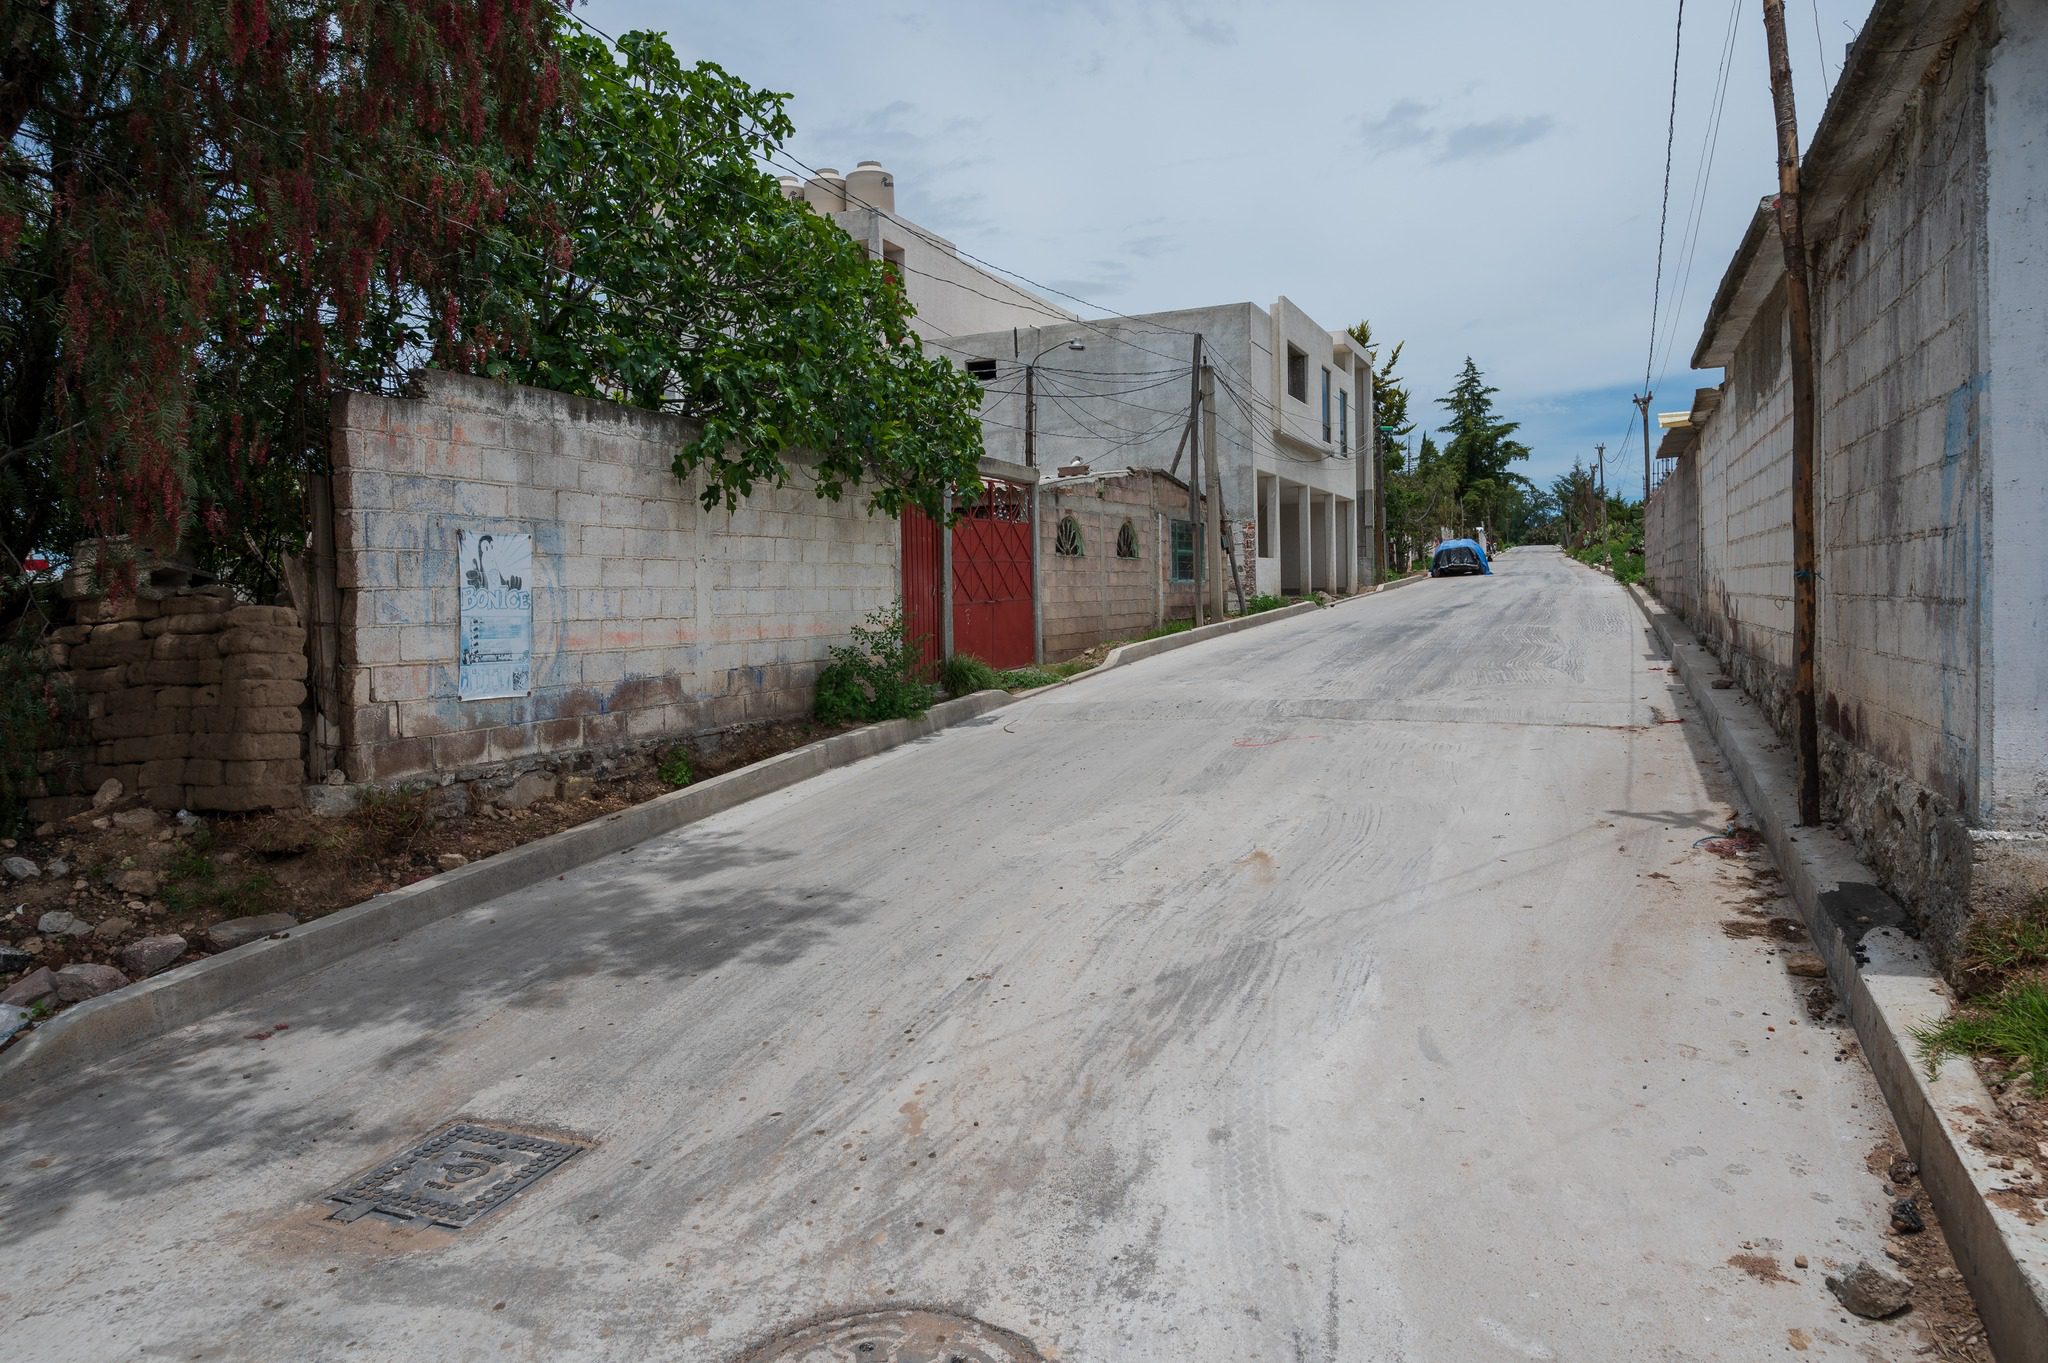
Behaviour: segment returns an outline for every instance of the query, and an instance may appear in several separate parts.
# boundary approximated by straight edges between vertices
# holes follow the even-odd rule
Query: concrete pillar
[[[1321,572],[1321,589],[1328,591],[1334,591],[1339,580],[1338,572],[1337,523],[1337,498],[1332,494],[1324,499],[1320,558]]]
[[[1307,484],[1298,485],[1297,495],[1298,553],[1298,579],[1302,593],[1305,597],[1313,587],[1315,558],[1313,553],[1314,527],[1313,492]]]
[[[1971,821],[1991,829],[2039,829],[2048,815],[2048,665],[2048,611],[2042,608],[2041,544],[2048,535],[2048,392],[2038,380],[2048,369],[2048,253],[2041,244],[2048,227],[2048,5],[1999,5],[2000,36],[1988,59],[1986,74],[1986,268],[1979,278],[1982,371],[1950,399],[1949,430],[1967,431],[1968,404],[1977,406],[1981,484],[1988,492],[1978,568],[1978,797]]]

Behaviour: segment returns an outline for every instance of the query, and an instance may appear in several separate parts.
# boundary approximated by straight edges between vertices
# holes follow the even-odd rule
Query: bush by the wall
[[[865,625],[854,627],[850,644],[830,648],[831,662],[820,672],[813,712],[820,724],[834,725],[915,717],[928,709],[934,688],[918,675],[921,669],[919,644],[908,635],[900,603],[868,615]]]
[[[957,654],[945,661],[940,670],[940,684],[949,695],[956,697],[972,694],[979,691],[998,688],[1000,684],[999,675],[992,666],[980,659],[968,654]]]

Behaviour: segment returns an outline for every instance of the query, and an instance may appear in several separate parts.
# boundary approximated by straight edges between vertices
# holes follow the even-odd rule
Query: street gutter
[[[917,719],[889,721],[836,735],[380,895],[280,933],[126,986],[57,1014],[0,1055],[0,1102],[20,1095],[42,1080],[99,1060],[240,1003],[258,993],[435,922],[774,792],[971,720],[992,711],[1162,653],[1322,609],[1308,602],[1112,649],[1101,665],[1056,684],[1018,693],[993,689],[938,703]]]
[[[1909,918],[1856,856],[1852,843],[1832,829],[1797,824],[1797,777],[1785,744],[1742,691],[1713,689],[1722,668],[1686,626],[1641,587],[1627,587],[1711,730],[1774,854],[1861,1045],[1977,1304],[1995,1355],[2003,1363],[2048,1363],[2048,1230],[1989,1200],[2008,1178],[1968,1137],[1995,1105],[1972,1063],[1953,1059],[1932,1079],[1919,1061],[1913,1029],[1945,1018],[1954,1002],[1928,950],[1903,930]]]

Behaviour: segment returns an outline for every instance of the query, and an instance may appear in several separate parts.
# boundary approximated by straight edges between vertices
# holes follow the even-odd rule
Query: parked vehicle
[[[1464,574],[1491,575],[1491,568],[1484,547],[1469,538],[1441,541],[1432,557],[1430,575],[1436,577]]]

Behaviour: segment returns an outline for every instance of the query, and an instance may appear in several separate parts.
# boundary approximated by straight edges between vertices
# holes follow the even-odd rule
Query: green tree
[[[518,161],[559,92],[549,0],[501,0],[487,7],[444,0],[221,0],[18,0],[0,5],[0,587],[19,586],[20,561],[31,551],[111,535],[166,549],[187,533],[238,548],[271,535],[265,519],[296,498],[296,476],[322,450],[327,395],[336,382],[374,382],[408,349],[457,365],[474,353],[454,303],[465,268],[504,197],[496,165]]]
[[[1474,361],[1468,356],[1450,394],[1436,401],[1450,414],[1441,431],[1449,438],[1442,455],[1454,472],[1461,521],[1469,523],[1485,519],[1491,524],[1506,511],[1511,494],[1507,491],[1517,479],[1509,466],[1530,456],[1529,447],[1511,438],[1520,424],[1501,419],[1492,402],[1499,390],[1486,384]]]
[[[960,369],[922,352],[900,282],[829,220],[784,197],[776,181],[757,167],[792,131],[781,94],[754,89],[707,61],[686,67],[660,33],[628,32],[614,49],[565,20],[556,38],[574,76],[573,97],[544,129],[468,309],[502,336],[484,372],[525,383],[677,412],[701,424],[701,434],[676,453],[676,475],[702,474],[702,503],[732,508],[758,484],[783,485],[799,452],[807,452],[819,495],[835,499],[859,485],[874,511],[893,514],[908,502],[940,515],[946,486],[978,487],[980,386]]]

